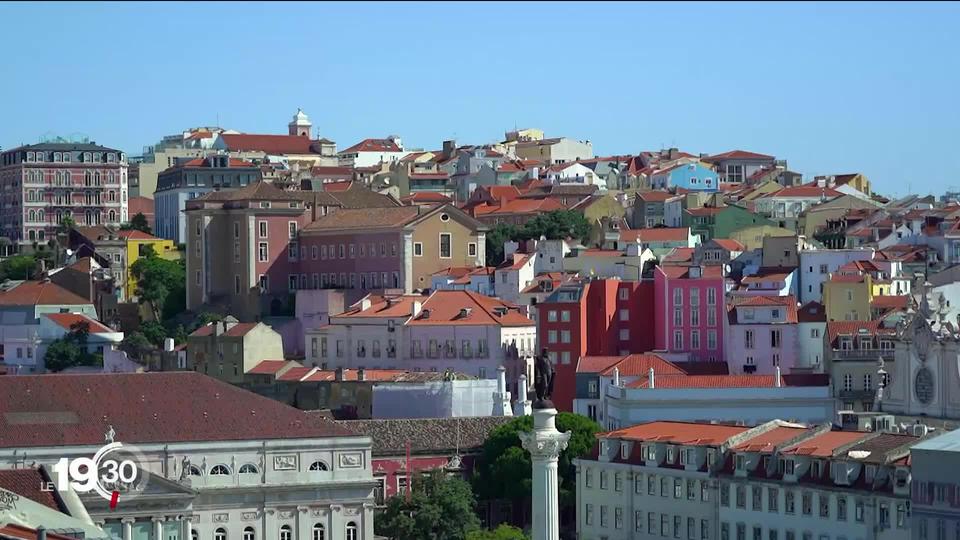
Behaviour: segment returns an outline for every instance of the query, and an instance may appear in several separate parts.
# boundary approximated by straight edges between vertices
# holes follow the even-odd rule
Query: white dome
[[[291,123],[298,125],[309,125],[310,123],[309,117],[299,108],[296,114],[295,114]]]

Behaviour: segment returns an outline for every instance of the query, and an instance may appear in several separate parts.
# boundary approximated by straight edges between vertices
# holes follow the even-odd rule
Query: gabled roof
[[[661,264],[668,264],[687,263],[691,262],[696,248],[678,247],[672,249],[670,252],[663,256]]]
[[[359,228],[367,229],[374,228],[391,228],[404,226],[419,216],[419,208],[415,206],[402,206],[391,208],[372,208],[342,209],[331,213],[304,227],[303,232],[337,230]]]
[[[824,197],[831,198],[837,197],[843,194],[831,188],[805,185],[795,186],[785,187],[779,190],[761,195],[760,198],[820,198]]]
[[[256,181],[240,188],[209,192],[193,200],[197,201],[212,202],[227,202],[257,200],[260,201],[297,201],[301,199],[295,193],[282,190],[267,182],[261,181]]]
[[[0,448],[51,447],[80,445],[101,446],[110,425],[122,441],[133,444],[332,437],[353,434],[327,420],[199,373],[186,371],[125,374],[65,374],[21,375],[5,378],[0,398]]]
[[[512,417],[496,416],[481,417],[390,419],[337,421],[339,425],[358,434],[370,436],[373,442],[373,456],[401,456],[405,454],[408,443],[411,454],[431,454],[453,452],[472,453],[480,450],[487,439],[494,429],[512,420]]]
[[[614,368],[618,369],[621,377],[626,376],[639,376],[646,377],[652,367],[656,378],[661,375],[685,375],[684,371],[672,363],[653,353],[644,353],[642,354],[633,354],[622,357],[619,361],[600,372],[601,376],[611,376]]]
[[[654,191],[645,191],[637,193],[637,197],[646,202],[663,202],[675,196],[675,195],[665,191],[652,190]]]
[[[401,198],[401,202],[408,204],[433,203],[448,203],[452,201],[452,199],[446,195],[436,192],[416,192]]]
[[[822,322],[826,322],[826,315],[825,308],[821,303],[814,301],[810,301],[799,308],[797,313],[798,315],[798,322],[803,323]]]
[[[0,306],[25,306],[48,305],[90,305],[91,301],[79,296],[68,290],[50,281],[23,281],[8,289],[0,291]]]
[[[229,151],[259,151],[271,155],[300,154],[308,154],[315,153],[312,149],[313,142],[309,137],[292,135],[235,134],[222,133],[220,136]]]
[[[284,360],[264,360],[246,372],[246,374],[255,375],[260,374],[271,375],[275,374],[283,368],[289,362]]]
[[[44,316],[59,326],[69,331],[72,330],[73,325],[78,324],[87,324],[91,334],[113,333],[115,331],[107,327],[101,323],[82,314],[76,313],[58,313],[54,314],[45,314]]]
[[[234,323],[232,327],[222,334],[229,337],[240,337],[244,336],[256,327],[260,323]],[[219,323],[212,322],[214,323],[209,323],[199,328],[190,334],[191,337],[196,337],[209,336],[214,334],[214,326]]]
[[[832,457],[834,452],[840,447],[864,438],[872,434],[853,431],[829,431],[802,441],[793,446],[786,449],[781,452],[784,455],[801,455],[817,457]]]
[[[746,247],[738,241],[733,239],[728,239],[723,238],[719,239],[714,239],[710,241],[728,251],[735,252],[741,252],[746,251]]]
[[[208,157],[199,157],[186,161],[182,162],[166,170],[169,170],[187,168],[215,168]],[[229,158],[228,167],[233,168],[238,168],[242,167],[251,168],[256,167],[255,163],[235,158]]]
[[[52,480],[39,468],[29,467],[17,469],[0,469],[0,490],[5,490],[48,507],[59,512],[65,512],[53,490],[47,490],[42,487]]]
[[[882,326],[883,321],[828,321],[827,326],[828,342],[833,343],[840,336],[857,336],[872,337],[878,335],[894,335],[896,332],[895,328],[887,327]]]
[[[339,154],[365,152],[400,152],[404,151],[392,140],[388,139],[381,139],[367,138],[352,146],[339,152]]]
[[[628,229],[620,231],[620,242],[635,242],[639,240],[641,242],[686,242],[689,237],[689,227],[665,228]]]
[[[739,150],[730,151],[710,156],[703,158],[702,161],[709,162],[713,162],[727,160],[771,160],[775,159],[774,156]]]
[[[117,232],[117,236],[129,240],[161,240],[157,237],[139,230],[130,229],[128,230],[121,230]]]
[[[777,447],[811,430],[807,428],[796,426],[785,426],[781,425],[750,438],[732,448],[733,451],[770,453]]]
[[[439,325],[443,326],[456,325],[470,325],[535,326],[534,322],[520,312],[520,308],[507,302],[470,291],[452,290],[438,290],[431,294],[424,303],[418,316],[406,322],[407,326]],[[465,316],[465,309],[469,311]]]
[[[542,199],[528,199],[518,198],[512,200],[506,201],[498,205],[492,205],[482,204],[473,208],[473,212],[477,217],[516,214],[536,214],[558,210],[566,209],[559,201],[550,198]]]
[[[906,310],[909,305],[910,297],[907,295],[877,295],[879,296],[874,296],[870,303],[872,308],[898,310]]]

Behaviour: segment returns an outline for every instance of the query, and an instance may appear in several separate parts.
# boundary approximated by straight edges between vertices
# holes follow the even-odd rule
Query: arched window
[[[229,468],[225,465],[220,464],[216,465],[210,470],[209,475],[213,476],[214,475],[229,475],[230,473]]]
[[[190,476],[194,476],[201,477],[202,475],[202,471],[196,466],[190,466],[189,470],[189,474]]]
[[[116,198],[116,193],[112,190],[108,192],[108,201],[111,202],[115,202]]]
[[[116,220],[116,215],[115,211],[111,210],[108,215],[108,222],[113,224]]]
[[[90,210],[86,210],[88,211],[85,211],[85,223],[88,224],[93,224],[92,217],[92,213]],[[86,204],[89,204],[89,200],[88,203]]]
[[[33,230],[29,230],[28,233],[28,238],[30,241],[34,241],[35,239],[35,231]]]
[[[40,241],[44,241],[45,239],[45,231],[41,229],[41,230],[38,231],[38,240]]]
[[[30,222],[34,222],[36,219],[36,213],[34,210],[30,210],[28,214],[28,221]]]
[[[312,531],[312,540],[326,540],[325,529],[323,524],[318,523],[313,526]]]
[[[93,194],[89,191],[85,193],[85,202],[88,206],[93,204]]]
[[[98,205],[102,204],[101,201],[101,194],[98,190],[94,195],[95,195],[95,204]]]
[[[309,470],[312,471],[325,471],[329,470],[327,465],[321,461],[315,461],[310,465]]]
[[[279,540],[292,540],[292,528],[288,525],[284,525],[280,527],[279,536]]]
[[[198,531],[194,529],[195,530],[191,530],[191,540],[199,540],[199,535]]]
[[[112,171],[108,173],[108,181],[110,184],[114,184],[116,181],[115,175]]]
[[[85,171],[84,176],[84,185],[87,186],[91,186],[92,184],[92,173],[89,171]]]
[[[97,170],[94,174],[94,185],[99,186],[101,185],[101,173]]]
[[[256,474],[259,472],[256,466],[249,464],[244,464],[239,470],[239,474]]]
[[[255,540],[255,531],[253,527],[246,527],[245,529],[244,527],[242,539],[245,540]]]
[[[225,529],[223,528],[217,528],[214,534],[214,540],[227,540],[227,534]]]
[[[37,218],[39,222],[45,222],[45,214],[43,210],[42,209],[37,211]]]
[[[358,540],[358,534],[357,525],[352,521],[347,523],[346,528],[346,540]]]
[[[70,171],[64,171],[63,174],[63,180],[66,185],[70,185],[71,181],[71,175]]]

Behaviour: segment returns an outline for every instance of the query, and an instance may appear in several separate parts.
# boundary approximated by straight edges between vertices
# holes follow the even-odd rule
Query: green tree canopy
[[[503,243],[508,240],[524,240],[537,239],[544,237],[549,240],[556,239],[563,239],[569,237],[577,239],[585,243],[589,241],[590,231],[590,224],[582,214],[574,210],[557,210],[537,215],[521,227],[505,224],[499,224],[486,234],[486,265],[495,267],[504,261]]]
[[[55,340],[48,345],[44,358],[44,363],[47,369],[54,372],[58,372],[72,367],[97,365],[98,361],[97,355],[90,353],[87,349],[89,330],[89,323],[84,322],[72,324],[70,332],[61,338]]]
[[[137,294],[141,302],[150,302],[157,320],[162,320],[170,318],[184,311],[186,307],[186,273],[183,261],[172,261],[163,259],[157,256],[152,249],[146,249],[143,254],[131,267],[131,271],[137,282]]]
[[[23,280],[33,278],[37,270],[37,259],[35,255],[16,255],[6,259],[0,263],[0,280],[4,279]]]
[[[472,531],[467,533],[466,540],[529,540],[529,537],[521,529],[505,524],[501,524],[496,529],[490,530],[480,530]]]
[[[152,231],[149,225],[146,216],[142,213],[138,212],[129,222],[121,225],[121,230],[138,230],[152,235]]]
[[[469,484],[460,478],[448,476],[442,471],[433,471],[414,476],[409,502],[405,495],[395,496],[388,500],[384,511],[376,517],[375,524],[377,534],[396,540],[465,540],[468,533],[479,528],[480,523],[474,511],[475,499]]]
[[[531,495],[531,484],[532,464],[529,452],[522,448],[518,432],[533,431],[533,420],[532,416],[522,416],[502,425],[491,432],[484,444],[481,458],[474,471],[473,485],[479,498],[483,500],[510,500],[516,503],[528,500]],[[595,442],[595,434],[601,429],[597,423],[584,416],[561,411],[556,418],[557,429],[562,432],[572,432],[568,447],[560,454],[558,468],[560,484],[560,498],[562,506],[575,504],[575,471],[572,464],[573,460],[589,453]]]
[[[144,333],[136,332],[127,333],[120,345],[120,350],[124,351],[130,358],[139,361],[143,359],[151,351],[155,349]]]
[[[167,329],[164,325],[156,321],[148,321],[140,324],[140,331],[147,340],[153,345],[158,348],[163,346],[163,342],[170,332]]]

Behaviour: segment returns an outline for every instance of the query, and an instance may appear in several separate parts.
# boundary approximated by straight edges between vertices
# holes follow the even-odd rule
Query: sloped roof
[[[734,374],[724,375],[689,375],[685,374],[669,375],[655,375],[654,382],[654,389],[711,388],[717,389],[732,388],[775,388],[775,375]],[[630,388],[649,388],[649,378],[642,377],[626,386]],[[785,385],[785,379],[781,377],[781,384]]]
[[[5,490],[48,507],[59,512],[65,511],[54,494],[53,490],[46,490],[42,487],[52,480],[39,468],[29,467],[16,469],[0,469],[0,489]]]
[[[263,360],[245,373],[248,374],[254,375],[258,374],[266,374],[271,375],[276,373],[288,363],[286,360]]]
[[[660,191],[655,190],[649,191],[638,192],[636,196],[646,202],[663,202],[675,196],[675,195],[670,193],[666,191]]]
[[[815,322],[826,322],[826,316],[825,307],[820,303],[815,301],[811,301],[798,308],[798,322],[804,323]]]
[[[655,421],[597,435],[607,438],[638,441],[650,441],[665,442],[690,446],[717,446],[722,444],[732,437],[748,431],[747,427],[687,422],[663,421]]]
[[[405,323],[409,326],[438,325],[488,325],[493,324],[501,326],[535,326],[534,322],[520,312],[517,306],[496,298],[485,296],[471,291],[451,290],[438,290],[431,294],[423,305],[419,315]],[[465,308],[469,309],[470,313],[464,317],[460,311]],[[501,315],[497,315],[496,309],[507,310]]]
[[[391,208],[357,208],[349,209],[345,208],[331,213],[304,227],[304,232],[319,231],[326,231],[359,228],[391,228],[404,226],[420,216],[419,208],[415,206],[400,206]]]
[[[232,327],[227,330],[223,335],[230,337],[240,337],[244,336],[256,327],[260,323],[235,323]],[[191,333],[190,336],[195,337],[209,336],[214,334],[214,328],[217,323],[208,323]]]
[[[79,296],[60,286],[50,281],[23,281],[11,288],[0,292],[0,306],[25,306],[48,305],[89,305],[91,301]]]
[[[711,241],[718,245],[722,248],[726,250],[731,252],[736,251],[741,252],[746,251],[746,247],[741,243],[738,240],[721,238],[719,239],[714,239]]]
[[[688,240],[689,236],[689,227],[665,228],[626,229],[620,231],[620,242],[634,242],[638,240],[641,242],[684,242]]]
[[[762,160],[771,160],[775,159],[773,156],[752,152],[740,150],[734,150],[710,156],[702,159],[702,161],[711,162],[726,160],[747,160],[751,159]]]
[[[381,139],[367,138],[352,146],[339,152],[341,154],[347,153],[370,152],[402,152],[403,150],[393,141],[389,139]]]
[[[112,425],[119,439],[132,444],[329,437],[353,435],[332,422],[199,373],[186,371],[125,374],[63,374],[23,375],[7,378],[0,393],[0,442],[2,448],[46,447],[79,445],[102,445],[107,428]]]
[[[293,135],[234,134],[222,133],[220,137],[230,151],[258,151],[273,155],[298,154],[307,154],[316,153],[311,149],[313,141],[309,137]]]
[[[255,200],[272,201],[293,201],[301,199],[295,193],[282,190],[267,182],[262,181],[258,181],[239,188],[209,192],[193,200],[197,201],[212,202],[221,202]]]
[[[45,314],[44,316],[68,331],[72,329],[73,325],[86,323],[91,334],[111,333],[116,332],[101,323],[82,314],[76,313],[57,313],[55,314]]]
[[[831,457],[836,449],[843,446],[864,438],[873,434],[853,431],[829,431],[802,441],[793,446],[782,451],[782,455],[803,455],[817,457]]]
[[[642,354],[632,354],[622,357],[619,361],[603,370],[600,374],[606,376],[612,375],[614,368],[618,369],[620,376],[647,376],[651,367],[654,371],[655,377],[660,375],[681,374],[685,375],[685,372],[672,363],[653,353],[644,353]]]
[[[480,449],[493,430],[511,421],[513,417],[493,416],[481,417],[394,419],[360,420],[348,420],[336,422],[341,426],[356,433],[370,436],[373,442],[373,456],[403,456],[409,443],[411,453],[418,454],[444,453],[457,451],[471,453]]]
[[[785,443],[809,431],[808,428],[789,426],[778,426],[765,432],[750,438],[732,448],[733,451],[756,452],[772,452],[776,447]]]

